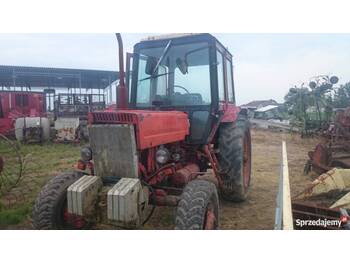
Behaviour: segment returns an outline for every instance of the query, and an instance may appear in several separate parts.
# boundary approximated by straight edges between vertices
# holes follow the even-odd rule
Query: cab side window
[[[232,64],[230,60],[226,59],[225,58],[226,62],[226,67],[227,79],[228,97],[228,101],[232,103],[234,103],[234,99],[233,82],[233,73]]]
[[[218,91],[219,101],[225,101],[225,96],[224,79],[224,65],[223,56],[218,50],[217,53],[217,68],[218,86]]]

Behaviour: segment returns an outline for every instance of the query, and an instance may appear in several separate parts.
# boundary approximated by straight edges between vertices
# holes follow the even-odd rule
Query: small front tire
[[[175,229],[182,230],[190,230],[213,229],[218,229],[219,225],[219,216],[218,212],[219,208],[219,201],[216,186],[212,183],[208,181],[204,180],[193,180],[187,184],[183,191],[182,195],[177,208],[175,222]]]
[[[58,175],[50,180],[43,188],[39,194],[35,202],[32,215],[33,223],[33,227],[36,229],[69,229],[72,227],[67,224],[65,220],[67,200],[67,188],[83,176],[83,174],[78,172],[70,172]]]

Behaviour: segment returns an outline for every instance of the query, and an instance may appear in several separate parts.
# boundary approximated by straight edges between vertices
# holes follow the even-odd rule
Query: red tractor
[[[134,46],[134,54],[128,55],[126,76],[128,84],[124,85],[122,38],[117,34],[119,46],[120,84],[117,88],[117,109],[89,113],[90,146],[81,149],[81,158],[77,164],[77,171],[61,174],[52,179],[42,190],[35,203],[33,211],[33,225],[37,229],[80,228],[97,223],[109,224],[125,227],[137,227],[145,223],[151,215],[155,206],[176,206],[175,229],[217,229],[219,225],[219,204],[218,191],[225,200],[238,202],[246,199],[251,177],[251,142],[250,129],[245,112],[235,105],[232,60],[232,55],[216,38],[209,34],[172,35],[163,37],[154,37],[140,42]]]

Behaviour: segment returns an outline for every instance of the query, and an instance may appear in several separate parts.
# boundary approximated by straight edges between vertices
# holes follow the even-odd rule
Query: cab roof
[[[134,46],[134,51],[136,52],[141,49],[148,48],[165,46],[169,41],[170,40],[172,40],[173,44],[181,44],[199,42],[207,42],[218,45],[221,49],[225,50],[227,54],[231,57],[232,57],[232,55],[228,49],[224,47],[222,43],[217,40],[214,36],[208,33],[198,33],[196,34],[192,33],[184,34],[179,33],[175,34],[170,34],[150,36],[142,40]]]

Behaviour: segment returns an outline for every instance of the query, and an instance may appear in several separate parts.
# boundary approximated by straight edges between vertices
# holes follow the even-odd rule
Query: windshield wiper
[[[155,75],[160,65],[164,59],[170,48],[172,41],[173,40],[169,40],[169,41],[164,49],[162,54],[157,63],[150,77],[147,77],[139,80],[139,82],[140,82],[153,78],[157,78],[161,76],[167,75],[174,72],[169,72],[161,74],[159,74]]]
[[[173,72],[168,72],[164,73],[155,75],[152,75],[148,77],[141,79],[138,81],[140,82],[153,78],[157,78],[163,76],[175,73]]]
[[[173,40],[169,40],[169,41],[164,49],[162,54],[155,67],[152,74],[153,77],[156,72],[157,72],[158,68],[164,59],[166,55],[170,48],[172,41]]]

